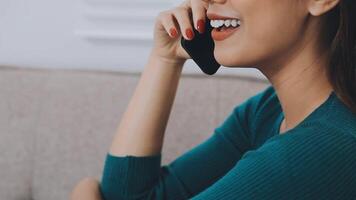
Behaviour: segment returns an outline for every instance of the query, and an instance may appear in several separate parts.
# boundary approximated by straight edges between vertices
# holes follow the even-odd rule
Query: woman
[[[187,0],[177,7],[160,13],[157,18],[154,30],[154,45],[147,64],[127,110],[123,117],[107,157],[101,183],[91,178],[83,179],[72,192],[72,199],[191,199],[196,200],[227,199],[356,199],[356,67],[356,10],[356,2],[352,0],[219,0],[210,1]],[[256,67],[272,82],[270,86],[236,107],[210,138],[181,156],[167,166],[160,166],[162,142],[166,125],[174,99],[183,64],[189,57],[180,45],[179,38],[180,34],[188,40],[194,38],[193,27],[201,33],[205,30],[204,25],[205,14],[212,20],[224,19],[228,27],[231,21],[225,19],[240,20],[240,28],[229,28],[229,36],[214,37],[215,47],[214,54],[217,61],[225,67]],[[218,21],[212,21],[213,26],[222,24]],[[191,23],[190,15],[193,19],[194,27]]]

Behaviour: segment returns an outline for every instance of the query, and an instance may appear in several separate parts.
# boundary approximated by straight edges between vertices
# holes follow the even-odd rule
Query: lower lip
[[[221,41],[224,40],[240,29],[240,27],[236,27],[238,28],[229,28],[225,30],[221,31],[220,31],[215,28],[211,31],[211,35],[213,39],[213,40],[217,41]]]

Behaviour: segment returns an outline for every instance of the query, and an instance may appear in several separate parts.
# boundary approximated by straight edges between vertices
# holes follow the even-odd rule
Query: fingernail
[[[175,28],[170,28],[170,35],[174,38],[177,36],[177,32]]]
[[[197,28],[199,32],[199,33],[203,33],[205,29],[205,24],[204,20],[200,19],[201,20],[198,20],[197,24]]]
[[[189,39],[193,39],[194,35],[193,31],[189,28],[187,29],[186,30],[186,34]]]

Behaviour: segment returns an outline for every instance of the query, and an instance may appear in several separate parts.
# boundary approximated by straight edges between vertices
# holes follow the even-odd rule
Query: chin
[[[219,48],[216,48],[214,52],[214,56],[217,62],[222,65],[226,67],[233,68],[255,68],[257,64],[258,66],[259,61],[259,57],[257,55],[244,51],[239,51],[235,50],[232,54],[231,51],[223,50]]]
[[[214,53],[214,56],[217,62],[222,65],[226,67],[233,68],[245,67],[244,63],[245,63],[243,58],[241,56],[229,55],[226,54],[222,52],[220,53]]]

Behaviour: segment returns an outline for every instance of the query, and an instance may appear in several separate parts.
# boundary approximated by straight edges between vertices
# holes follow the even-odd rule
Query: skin
[[[285,118],[280,128],[281,134],[297,125],[326,100],[333,88],[327,79],[325,70],[328,57],[328,50],[319,39],[320,23],[323,19],[323,15],[338,4],[339,0],[186,0],[179,6],[162,12],[157,16],[154,28],[154,43],[147,63],[125,113],[121,120],[109,151],[111,155],[122,156],[128,155],[141,156],[154,155],[160,153],[162,149],[164,134],[178,85],[183,66],[186,60],[190,58],[180,44],[180,35],[189,40],[186,33],[187,29],[197,28],[198,19],[204,19],[206,13],[214,13],[222,15],[239,17],[241,21],[240,30],[223,41],[215,41],[214,55],[217,61],[225,67],[254,67],[261,71],[275,88],[282,107]],[[92,178],[86,178],[78,183],[71,193],[71,199],[89,199],[88,195],[94,199],[99,200],[99,182]],[[178,31],[175,37],[169,34],[172,27]]]
[[[72,192],[71,191],[70,198],[68,199],[73,200],[102,200],[99,188],[99,182],[93,177],[87,177],[82,180],[77,184]]]
[[[282,1],[278,0],[270,0],[266,1],[256,0],[217,0],[209,6],[208,13],[217,13],[228,16],[240,16],[242,27],[237,33],[222,41],[216,41],[214,54],[218,62],[227,67],[253,67],[258,69],[264,74],[274,87],[282,106],[285,117],[280,128],[281,134],[286,131],[293,128],[297,125],[326,100],[333,89],[327,78],[325,70],[328,56],[328,50],[318,39],[320,27],[320,23],[323,19],[321,15],[333,8],[338,2],[337,0],[286,0]]]

